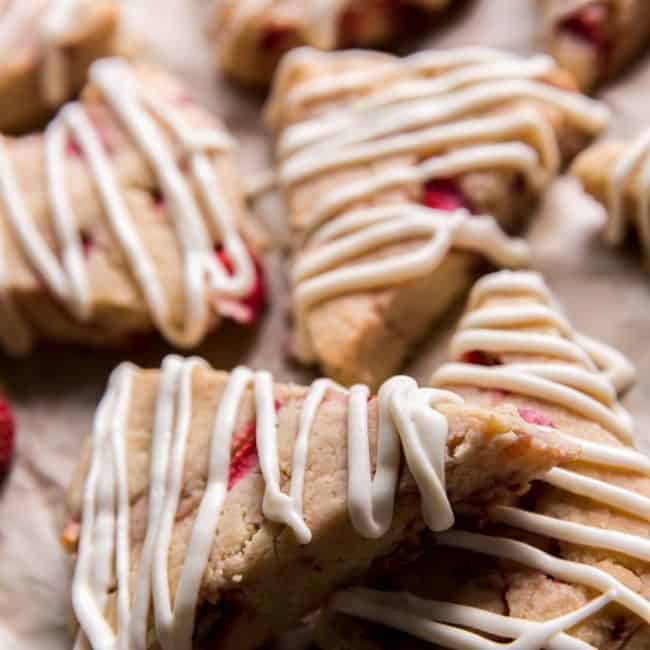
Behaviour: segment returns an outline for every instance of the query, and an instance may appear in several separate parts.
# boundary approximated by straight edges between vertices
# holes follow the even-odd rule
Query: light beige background
[[[0,502],[0,649],[61,650],[73,647],[65,628],[68,583],[67,568],[58,544],[62,488],[70,477],[81,442],[89,431],[93,411],[109,372],[125,355],[64,349],[45,351],[26,361],[0,360],[0,378],[16,408],[19,430],[17,464]],[[625,401],[637,418],[640,439],[647,442],[650,419],[650,303],[649,278],[642,271],[635,251],[609,251],[596,237],[604,216],[569,179],[561,179],[552,189],[529,232],[537,266],[563,302],[574,323],[588,333],[619,347],[633,359],[639,370],[639,382]],[[249,174],[266,164],[269,142],[259,122],[260,99],[237,90],[216,78],[205,39],[201,7],[205,0],[125,0],[127,22],[143,47],[143,54],[181,74],[199,98],[219,112],[239,138],[242,168]],[[308,379],[306,373],[287,363],[284,355],[286,295],[280,252],[268,256],[273,306],[258,331],[242,340],[234,328],[219,332],[200,352],[217,366],[229,367],[240,362],[272,370],[278,379]],[[535,0],[487,0],[472,2],[428,40],[438,46],[478,44],[504,47],[524,53],[538,48]],[[647,98],[650,85],[650,57],[602,95],[614,111],[613,133],[631,135],[649,119]],[[445,347],[458,310],[431,334],[408,371],[423,381],[445,356]],[[283,239],[281,212],[271,200],[258,210],[279,244]],[[139,349],[132,360],[144,365],[157,365],[167,350],[163,344],[154,342],[145,349]]]

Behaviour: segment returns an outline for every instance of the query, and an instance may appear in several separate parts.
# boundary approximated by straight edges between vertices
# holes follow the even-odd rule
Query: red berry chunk
[[[426,184],[424,192],[423,202],[427,207],[438,210],[447,211],[452,211],[463,208],[469,209],[469,206],[458,185],[453,179],[435,179]]]
[[[463,362],[476,365],[489,366],[494,366],[501,365],[501,361],[497,356],[481,350],[472,350],[465,353],[462,357]]]
[[[162,192],[159,188],[155,188],[149,191],[152,199],[154,206],[157,210],[162,210],[166,204],[165,198]]]
[[[406,3],[402,0],[376,0],[372,3],[358,3],[347,8],[341,16],[339,28],[340,32],[339,41],[339,47],[365,46],[382,41],[390,40],[410,29],[417,29],[418,25],[417,20],[421,14],[411,3]]]
[[[552,420],[542,413],[531,407],[522,407],[518,409],[520,417],[527,422],[535,425],[551,427],[553,426]]]
[[[255,431],[255,424],[251,422],[236,438],[234,442],[234,450],[231,456],[229,473],[228,490],[230,490],[254,468],[258,462]]]
[[[65,152],[67,156],[72,157],[82,157],[83,153],[79,145],[75,139],[71,136],[68,136],[66,143]]]
[[[235,436],[232,447],[229,475],[228,490],[232,488],[258,465],[258,458],[256,444],[256,426],[253,421]],[[275,409],[276,413],[280,411],[282,405],[280,401],[275,399]]]
[[[569,32],[574,36],[589,43],[602,51],[606,50],[609,44],[609,33],[610,11],[608,5],[603,2],[596,2],[584,7],[567,18],[560,24],[559,28],[563,31]]]
[[[237,302],[243,308],[242,313],[236,320],[249,324],[255,323],[266,306],[266,286],[263,268],[260,262],[257,258],[253,257],[255,268],[256,279],[253,287],[249,295]],[[230,275],[234,274],[234,266],[226,251],[220,246],[216,252],[220,260]]]
[[[86,258],[89,256],[91,251],[94,246],[94,238],[92,234],[88,229],[82,228],[79,233],[79,235],[81,242],[83,253]]]
[[[15,423],[12,411],[9,406],[4,397],[0,396],[0,481],[4,480],[10,471],[14,455],[15,447]]]
[[[277,26],[272,26],[267,29],[260,38],[260,49],[275,56],[280,56],[292,48],[297,42],[297,35],[295,29],[291,27]]]

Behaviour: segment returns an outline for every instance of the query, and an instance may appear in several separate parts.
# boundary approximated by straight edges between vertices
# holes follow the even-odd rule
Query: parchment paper
[[[0,379],[14,404],[18,420],[18,457],[13,473],[0,500],[0,649],[61,650],[73,647],[66,628],[68,601],[68,568],[58,544],[62,489],[68,481],[110,370],[125,358],[125,354],[91,352],[67,348],[51,348],[25,361],[0,360]],[[610,251],[596,236],[604,218],[601,210],[581,195],[575,184],[565,177],[553,186],[529,232],[537,266],[562,301],[575,325],[589,334],[619,347],[634,360],[639,370],[638,384],[624,401],[636,417],[641,444],[650,443],[648,435],[650,390],[650,284],[634,250]],[[216,77],[205,38],[202,11],[207,0],[129,0],[124,3],[127,24],[143,48],[143,54],[181,74],[199,99],[222,114],[240,141],[241,166],[249,175],[263,166],[268,158],[268,140],[259,121],[261,98],[239,91]],[[284,355],[286,295],[281,249],[268,255],[273,306],[257,331],[242,339],[235,327],[219,331],[199,352],[218,367],[230,367],[240,362],[271,370],[279,380],[307,380],[309,374],[288,363]],[[491,45],[528,53],[538,48],[538,21],[534,0],[486,0],[469,3],[425,42],[413,46]],[[615,112],[612,132],[630,136],[649,120],[647,98],[650,85],[650,57],[601,95]],[[449,336],[461,306],[429,336],[407,371],[424,381],[445,357]],[[269,199],[258,210],[280,248],[285,236],[279,206]],[[138,365],[157,366],[168,350],[162,342],[154,342],[129,354]]]

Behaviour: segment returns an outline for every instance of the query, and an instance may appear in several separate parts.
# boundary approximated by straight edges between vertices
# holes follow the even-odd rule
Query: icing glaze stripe
[[[569,636],[564,631],[592,615],[613,599],[615,592],[608,592],[570,615],[542,623],[500,615],[477,608],[438,601],[424,600],[407,593],[382,592],[359,588],[352,588],[335,595],[329,606],[334,610],[375,623],[388,625],[425,641],[456,650],[498,650],[505,647],[520,650],[539,650],[542,645],[549,650],[596,650],[592,645]],[[486,639],[474,633],[472,629],[517,641],[507,645]]]

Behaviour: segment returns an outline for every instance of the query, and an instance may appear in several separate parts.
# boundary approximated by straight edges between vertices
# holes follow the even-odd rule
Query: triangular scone
[[[229,375],[211,370],[202,360],[168,357],[161,371],[144,371],[127,364],[116,369],[97,412],[92,440],[69,492],[65,545],[77,555],[72,597],[77,619],[95,647],[109,647],[114,628],[132,636],[133,646],[181,650],[202,647],[243,650],[257,648],[324,603],[334,590],[356,578],[379,556],[404,556],[417,544],[426,525],[435,530],[446,530],[454,521],[452,510],[479,518],[489,507],[527,489],[529,481],[577,454],[577,447],[526,423],[513,409],[467,407],[451,393],[418,387],[414,380],[399,376],[384,384],[376,398],[361,384],[348,391],[321,379],[308,388],[274,383],[270,374],[238,368]]]
[[[211,33],[219,66],[229,75],[247,84],[264,85],[270,82],[274,71],[283,55],[293,48],[306,45],[325,50],[350,47],[375,47],[393,42],[415,32],[421,32],[424,26],[430,23],[455,0],[218,0],[214,5],[214,12],[210,17]]]
[[[122,344],[136,335],[157,330],[172,344],[186,349],[195,346],[217,325],[221,315],[251,323],[263,305],[263,287],[259,268],[247,243],[252,232],[239,179],[231,157],[232,141],[219,121],[195,104],[185,88],[168,74],[145,65],[130,65],[119,59],[104,59],[94,63],[81,102],[66,105],[44,133],[15,139],[0,138],[0,323],[0,342],[11,354],[27,353],[39,339],[106,345]]]
[[[433,385],[456,391],[469,404],[493,408],[506,405],[516,408],[522,417],[583,447],[580,460],[555,469],[539,480],[516,507],[496,507],[488,516],[494,523],[480,533],[468,524],[433,537],[431,554],[402,575],[395,574],[389,591],[413,591],[418,599],[436,599],[435,604],[394,594],[353,591],[333,599],[335,608],[392,625],[432,643],[389,633],[346,617],[328,615],[321,623],[318,636],[324,649],[377,650],[388,648],[494,648],[469,633],[501,638],[505,643],[529,633],[528,642],[515,647],[557,650],[613,650],[650,648],[650,458],[631,447],[632,423],[616,396],[634,379],[632,367],[618,352],[573,330],[551,293],[537,274],[503,272],[486,277],[474,288],[467,313],[451,343],[452,361],[434,374]],[[529,621],[550,621],[546,627],[532,625]],[[553,637],[561,631],[572,635]],[[444,547],[444,555],[432,557]]]
[[[521,242],[506,239],[493,218],[508,228],[521,224],[538,194],[556,174],[563,158],[577,151],[608,122],[606,107],[577,93],[566,75],[546,56],[522,59],[497,51],[471,48],[421,52],[403,59],[374,52],[323,53],[312,49],[296,50],[285,58],[278,72],[267,111],[268,120],[278,133],[279,182],[286,200],[295,253],[292,278],[295,327],[294,353],[303,363],[318,362],[326,374],[346,383],[360,381],[376,385],[400,367],[409,349],[445,309],[468,288],[485,260],[498,266],[515,267],[527,262]]]
[[[119,6],[115,0],[3,0],[0,4],[0,132],[13,133],[35,128],[42,125],[55,110],[78,93],[85,82],[89,66],[94,60],[114,54],[116,47],[116,33],[119,15]]]
[[[632,141],[618,141],[608,140],[594,145],[577,157],[572,166],[572,174],[578,178],[585,190],[604,206],[607,212],[606,241],[614,246],[622,244],[630,230],[635,230],[650,269],[650,129],[645,129]]]
[[[562,67],[571,72],[582,88],[587,90],[618,74],[631,60],[641,52],[650,40],[650,16],[646,0],[540,0],[544,23],[544,37],[546,48]]]

